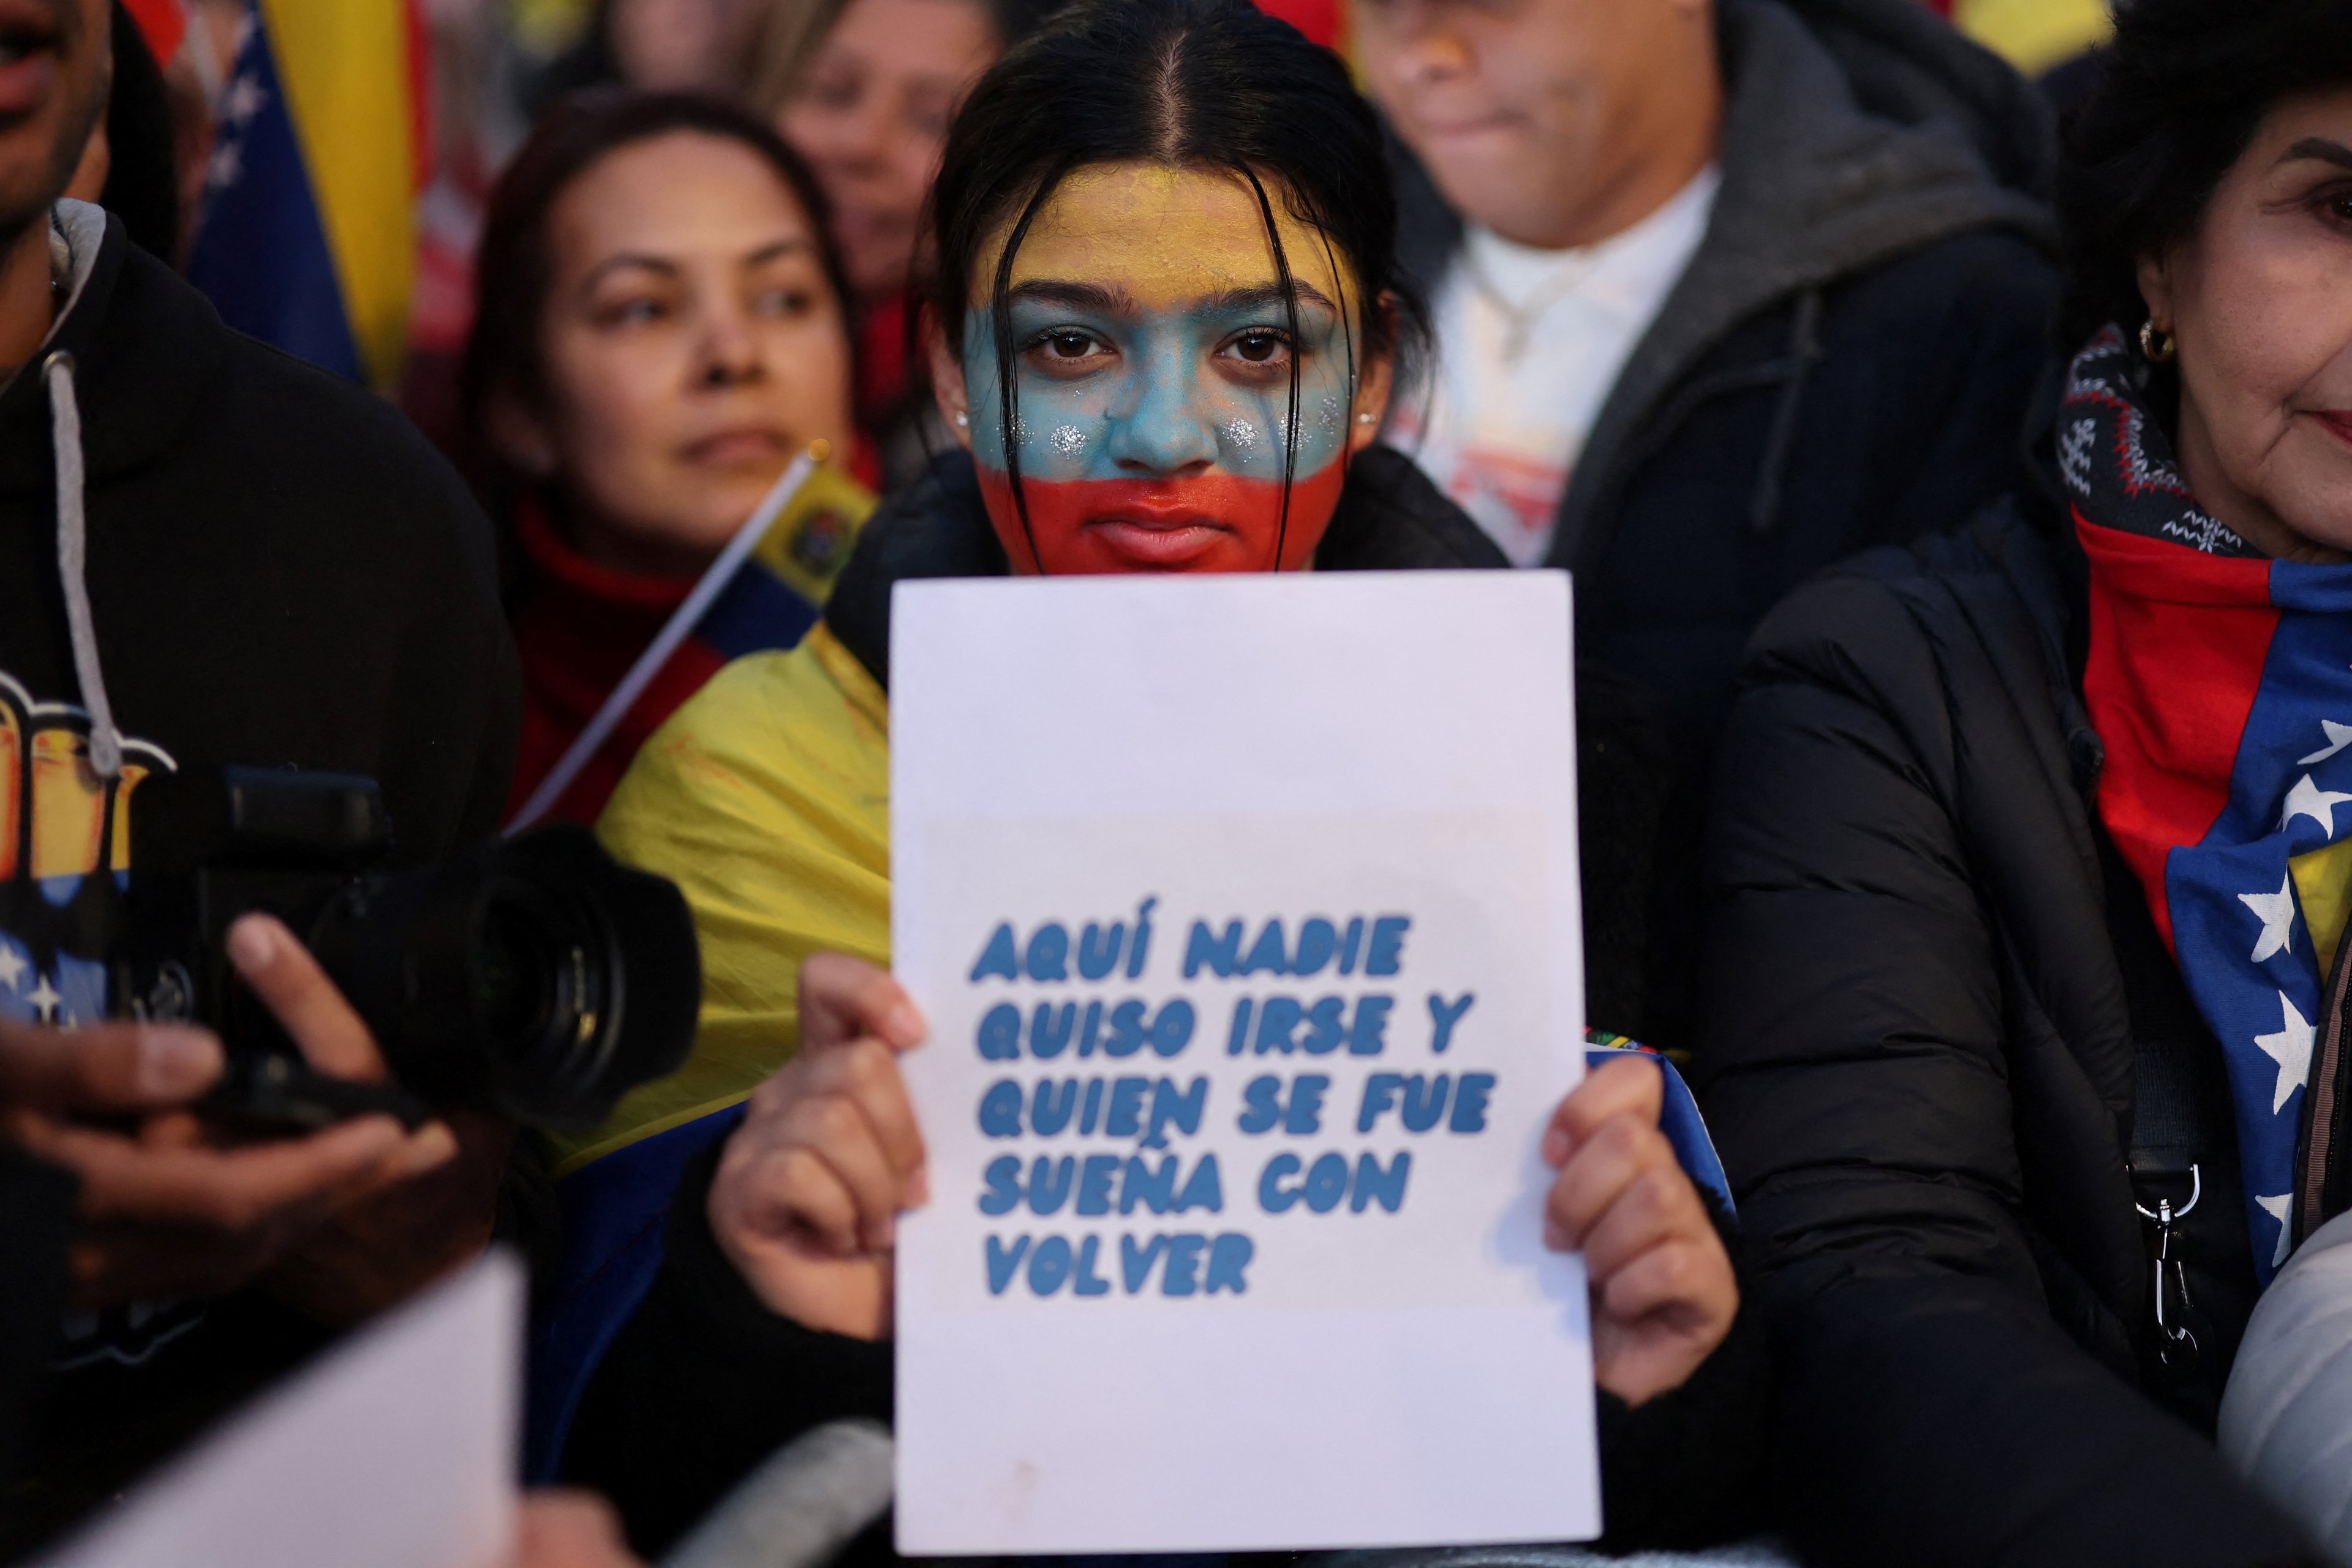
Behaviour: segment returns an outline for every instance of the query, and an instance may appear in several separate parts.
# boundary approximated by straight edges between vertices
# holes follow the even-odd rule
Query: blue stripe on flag
[[[753,559],[746,561],[696,627],[696,637],[730,660],[755,652],[795,647],[817,621],[818,608]]]
[[[606,1352],[651,1289],[666,1256],[664,1234],[673,1197],[688,1165],[714,1142],[731,1132],[746,1110],[741,1103],[671,1129],[607,1154],[563,1178],[556,1187],[562,1215],[563,1251],[555,1277],[541,1291],[542,1317],[535,1325],[530,1348],[524,1468],[533,1485],[558,1479],[564,1443],[577,1405]]]
[[[358,381],[363,374],[331,250],[265,26],[256,14],[224,96],[203,211],[189,262],[188,279],[210,299],[226,323],[335,374]]]

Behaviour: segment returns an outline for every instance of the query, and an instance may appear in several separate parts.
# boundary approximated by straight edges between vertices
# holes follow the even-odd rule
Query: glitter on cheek
[[[1066,458],[1073,458],[1082,456],[1087,444],[1087,436],[1076,426],[1065,424],[1056,427],[1049,437],[1049,443],[1055,453]]]
[[[1259,437],[1257,429],[1244,419],[1235,417],[1225,424],[1221,432],[1229,445],[1244,455],[1251,453],[1256,447]]]

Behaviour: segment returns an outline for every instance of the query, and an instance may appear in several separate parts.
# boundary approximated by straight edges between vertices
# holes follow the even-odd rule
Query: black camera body
[[[115,1013],[211,1026],[226,1043],[230,1068],[213,1109],[261,1128],[310,1128],[364,1110],[389,1110],[415,1123],[430,1105],[472,1105],[535,1125],[575,1129],[597,1125],[629,1088],[676,1069],[690,1050],[701,995],[698,950],[686,900],[667,879],[619,866],[583,828],[558,826],[478,847],[433,868],[385,870],[394,831],[375,781],[352,775],[251,768],[194,769],[143,783],[131,820],[132,872],[112,908],[106,968]],[[398,1089],[355,1084],[311,1072],[268,1010],[239,980],[225,949],[230,924],[255,910],[277,916],[303,942],[373,1033]]]

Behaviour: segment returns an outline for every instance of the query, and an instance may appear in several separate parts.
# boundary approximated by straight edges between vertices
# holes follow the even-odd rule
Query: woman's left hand
[[[1544,1240],[1554,1250],[1583,1249],[1591,1279],[1594,1367],[1599,1385],[1633,1405],[1680,1386],[1727,1336],[1739,1303],[1733,1268],[1699,1194],[1659,1128],[1664,1077],[1654,1062],[1625,1059],[1596,1068],[1557,1109],[1543,1142],[1543,1158],[1559,1172],[1545,1205]]]

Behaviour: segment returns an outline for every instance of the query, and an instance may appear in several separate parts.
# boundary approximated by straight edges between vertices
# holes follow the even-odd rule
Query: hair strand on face
[[[1288,342],[1287,417],[1285,429],[1283,479],[1277,531],[1272,570],[1279,572],[1282,568],[1296,465],[1300,405],[1301,351],[1296,287],[1279,235],[1276,219],[1264,186],[1255,172],[1244,166],[1242,171],[1248,180],[1260,208],[1276,266],[1277,282],[1285,305]]]
[[[1018,373],[1009,294],[1012,270],[1020,247],[1043,207],[1067,172],[1066,166],[1055,169],[1034,192],[1009,236],[996,266],[991,300],[991,316],[999,382],[1000,422],[1008,483],[1034,570],[1043,576],[1047,571],[1032,524],[1022,473],[1016,436]]]

